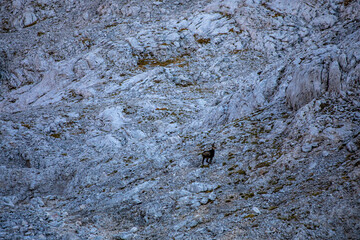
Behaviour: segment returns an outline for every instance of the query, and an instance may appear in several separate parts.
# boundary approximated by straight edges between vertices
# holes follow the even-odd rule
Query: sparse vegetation
[[[146,56],[145,54],[145,57],[138,60],[137,65],[139,68],[144,69],[147,67],[154,67],[158,66],[165,67],[169,65],[176,65],[179,67],[184,67],[187,65],[186,58],[185,60],[186,55],[184,55],[168,59],[169,60],[159,60],[155,58]]]
[[[251,198],[255,196],[255,194],[251,192],[249,193],[240,193],[240,196],[246,200],[249,200],[247,199]]]
[[[357,82],[359,61],[357,52],[359,35],[355,1],[343,1],[338,4],[323,4],[318,1],[297,2],[291,1],[248,1],[244,4],[233,1],[144,1],[92,1],[3,1],[1,43],[0,56],[0,78],[3,87],[0,91],[0,219],[1,225],[0,238],[9,239],[244,239],[329,239],[340,237],[355,239],[359,236],[356,192],[359,188],[360,114]],[[216,153],[211,165],[201,166],[202,161],[213,157],[210,148],[215,141]]]
[[[61,136],[61,134],[59,133],[54,133],[49,135],[52,137],[55,138],[60,138]]]

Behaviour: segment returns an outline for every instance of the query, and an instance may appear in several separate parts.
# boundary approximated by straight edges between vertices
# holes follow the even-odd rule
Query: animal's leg
[[[205,156],[204,158],[203,156],[202,163],[202,167],[204,164]]]

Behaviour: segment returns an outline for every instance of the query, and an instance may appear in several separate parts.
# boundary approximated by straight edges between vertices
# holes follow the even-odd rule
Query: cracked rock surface
[[[200,1],[195,0],[123,1],[114,0],[96,1],[37,1],[3,0],[0,6],[0,239],[280,239],[359,239],[360,232],[360,3],[356,1],[322,0],[318,1],[262,0],[222,0]],[[210,149],[214,142],[216,148],[212,165],[201,166],[201,152]]]

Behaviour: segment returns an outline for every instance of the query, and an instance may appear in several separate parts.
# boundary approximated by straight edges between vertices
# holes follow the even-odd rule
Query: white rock
[[[178,136],[172,136],[170,137],[166,140],[168,144],[172,145],[177,144],[178,144],[183,140]]]
[[[15,9],[20,9],[22,6],[23,8],[24,2],[23,0],[13,0],[12,3],[12,7]]]
[[[2,204],[6,205],[4,206],[14,207],[15,206],[11,198],[9,197],[2,197],[1,201],[2,199]]]
[[[31,199],[30,203],[34,205],[36,205],[40,207],[44,207],[45,205],[41,198],[40,197],[36,197],[32,199]]]
[[[311,164],[310,162],[309,168],[310,170],[315,168],[317,166],[317,162],[312,162]]]
[[[347,66],[347,59],[346,54],[342,53],[341,55],[340,53],[339,59],[338,57],[339,63],[340,65],[343,70],[345,70]]]
[[[216,198],[216,194],[213,192],[212,191],[209,195],[209,199],[212,201],[214,201]]]
[[[95,90],[94,90],[90,88],[78,88],[80,89],[75,89],[74,92],[76,95],[82,96],[81,97],[86,99],[87,98],[94,97],[95,93]]]
[[[131,89],[129,88],[135,89],[134,87],[136,86],[138,90],[140,90],[139,89],[138,85],[146,82],[153,77],[163,72],[163,69],[161,68],[155,68],[153,69],[136,75],[126,80],[122,83],[121,88],[122,90]]]
[[[311,152],[313,147],[312,144],[307,143],[303,145],[301,149],[302,149],[302,151],[306,153]]]
[[[176,231],[177,231],[185,227],[185,226],[187,222],[186,220],[183,221],[177,224],[172,228]]]
[[[147,137],[147,134],[142,131],[138,129],[139,130],[131,131],[130,130],[131,137],[137,140],[139,140],[143,139]]]
[[[134,49],[141,52],[144,51],[144,48],[136,38],[132,37],[126,39],[127,41],[133,49]]]
[[[190,165],[189,161],[185,160],[186,159],[181,159],[178,163],[179,167],[181,168],[185,168],[190,166]]]
[[[95,148],[99,151],[117,151],[122,145],[122,143],[116,138],[110,134],[108,134],[104,136],[98,136],[87,140],[87,144]]]
[[[123,116],[123,108],[119,106],[116,107],[111,107],[106,109],[99,114],[99,118],[107,125],[109,126],[111,130],[117,130],[124,126],[125,124],[129,122],[129,120]]]
[[[315,98],[321,95],[324,90],[322,87],[321,75],[322,73],[322,67],[313,63],[308,64],[302,64],[299,68],[295,69],[292,80],[289,84],[286,90],[286,95],[287,101],[292,108],[296,110],[308,103]]]
[[[328,87],[328,91],[335,93],[339,93],[341,89],[341,73],[339,65],[340,64],[336,61],[334,61],[330,64],[329,68],[329,72]]]
[[[205,197],[201,199],[200,202],[202,205],[207,204],[209,200],[207,197]]]
[[[83,59],[80,59],[74,64],[73,71],[78,78],[81,78],[85,76],[89,71],[89,66],[87,61]]]
[[[333,15],[322,15],[318,17],[317,17],[311,22],[313,25],[318,27],[323,30],[332,27],[337,21],[337,17]]]
[[[260,208],[254,207],[252,209],[255,213],[260,214],[261,214],[261,211],[258,209]]]
[[[135,16],[141,11],[141,7],[136,5],[130,4],[129,4],[125,5],[125,6],[121,8],[121,11],[123,15],[128,17],[132,16],[136,15]]]
[[[212,184],[208,184],[199,182],[195,182],[191,184],[186,188],[189,190],[189,191],[197,193],[203,192],[210,191],[214,190],[217,186],[218,185]]]
[[[346,149],[350,152],[354,152],[358,150],[358,148],[354,142],[352,141],[348,142],[346,145]]]
[[[23,18],[23,23],[24,27],[27,27],[32,25],[38,20],[36,16],[33,12],[25,12]]]
[[[194,18],[189,26],[188,25],[189,30],[202,37],[208,37],[211,35],[216,35],[222,33],[229,32],[227,31],[231,28],[227,20],[217,13],[211,14],[204,14],[204,13],[198,15]]]
[[[172,42],[178,41],[180,39],[180,35],[178,33],[174,32],[175,33],[170,33],[170,34],[166,36],[166,40]]]
[[[323,151],[322,154],[322,156],[326,157],[329,156],[330,153],[327,151]]]
[[[87,58],[85,58],[87,62],[90,69],[93,70],[100,66],[100,65],[104,63],[104,59],[101,57],[100,57],[98,53],[94,52],[90,53],[85,57]]]

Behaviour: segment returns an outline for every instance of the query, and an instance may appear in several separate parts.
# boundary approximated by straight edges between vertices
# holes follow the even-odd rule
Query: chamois
[[[202,166],[204,165],[204,161],[205,159],[207,163],[210,164],[211,164],[213,158],[215,154],[215,144],[216,143],[212,144],[212,149],[208,151],[204,151],[202,154],[203,159],[202,160]]]

